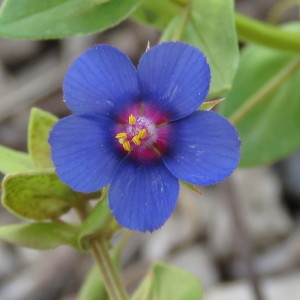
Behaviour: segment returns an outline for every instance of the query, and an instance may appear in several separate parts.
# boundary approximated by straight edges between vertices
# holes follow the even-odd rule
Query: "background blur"
[[[202,195],[197,194],[183,188],[176,211],[161,230],[146,235],[134,233],[126,246],[122,259],[124,270],[124,280],[129,291],[133,289],[146,272],[153,261],[165,261],[185,269],[195,274],[202,283],[206,291],[205,300],[246,300],[255,299],[252,292],[252,287],[262,291],[262,299],[273,300],[300,299],[300,151],[274,166],[238,170],[227,181],[214,187],[202,189]],[[96,43],[107,43],[117,47],[126,53],[135,63],[145,50],[149,39],[151,45],[156,44],[160,34],[153,29],[128,20],[116,27],[99,34],[62,40],[42,41],[27,41],[0,39],[0,144],[16,149],[26,151],[27,127],[30,108],[36,106],[62,117],[70,113],[62,100],[61,85],[67,68],[78,55]],[[0,243],[0,300],[74,300],[82,281],[92,264],[91,256],[77,253],[69,247],[61,247],[53,251],[40,252],[17,247],[8,244]],[[236,2],[237,10],[258,19],[269,20],[269,13],[276,0],[241,0]],[[15,218],[0,207],[0,225],[16,222]],[[296,18],[297,12],[295,8],[286,12],[280,21],[285,21]],[[66,218],[76,218],[71,212]]]

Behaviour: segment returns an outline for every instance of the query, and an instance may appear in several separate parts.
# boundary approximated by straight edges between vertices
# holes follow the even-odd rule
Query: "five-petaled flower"
[[[65,101],[74,114],[58,121],[51,132],[49,140],[52,150],[52,157],[58,176],[74,190],[82,192],[92,192],[109,185],[108,197],[110,209],[118,222],[125,227],[141,231],[152,231],[162,226],[175,208],[179,191],[179,180],[198,185],[208,185],[215,184],[231,174],[238,164],[240,155],[240,143],[236,130],[226,119],[214,112],[197,110],[207,95],[210,82],[210,69],[205,57],[197,48],[180,42],[167,42],[153,47],[141,56],[137,69],[124,53],[109,45],[98,45],[88,50],[77,59],[67,72],[63,86]]]

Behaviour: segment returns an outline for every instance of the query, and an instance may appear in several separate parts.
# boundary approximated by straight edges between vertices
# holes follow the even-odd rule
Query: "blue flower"
[[[124,53],[109,45],[98,45],[86,51],[75,61],[66,74],[63,86],[65,101],[74,114],[58,121],[51,132],[49,140],[52,150],[52,158],[59,178],[73,189],[80,192],[92,192],[109,185],[108,199],[110,208],[117,221],[124,227],[145,232],[160,228],[170,216],[176,205],[179,191],[179,180],[198,185],[208,185],[215,184],[231,174],[238,164],[240,155],[240,143],[236,130],[226,119],[214,112],[197,110],[207,95],[210,82],[210,69],[205,57],[197,48],[180,42],[167,42],[153,47],[141,56],[137,69]]]

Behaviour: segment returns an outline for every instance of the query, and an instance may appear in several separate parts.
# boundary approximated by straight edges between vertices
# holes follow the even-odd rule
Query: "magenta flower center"
[[[143,116],[139,116],[137,117],[132,114],[130,114],[128,118],[128,123],[124,125],[123,130],[116,135],[116,137],[125,150],[129,152],[133,149],[135,149],[138,147],[144,148],[147,147],[151,147],[156,140],[157,136],[156,130],[156,126],[150,120]]]
[[[170,129],[166,122],[166,118],[159,112],[148,107],[141,106],[138,110],[136,106],[128,110],[120,117],[121,121],[118,125],[115,136],[121,149],[131,154],[136,159],[145,161],[154,159],[159,157],[167,151],[167,141],[166,137],[169,135]]]

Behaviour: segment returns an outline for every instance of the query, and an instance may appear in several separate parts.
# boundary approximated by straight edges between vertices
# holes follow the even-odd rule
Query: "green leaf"
[[[139,8],[135,14],[136,19],[141,20],[151,25],[165,29],[160,41],[179,40],[191,44],[199,48],[206,56],[210,65],[212,73],[212,78],[209,95],[211,96],[219,96],[231,88],[233,79],[237,70],[239,53],[238,46],[238,42],[235,28],[234,15],[234,0],[214,0],[208,1],[204,0],[174,1],[146,0]],[[162,13],[164,7],[168,13]],[[179,1],[182,5],[177,5]]]
[[[165,1],[157,0],[146,0],[134,11],[133,15],[134,19],[142,23],[149,24],[159,29],[164,29],[175,16],[180,13],[181,8],[178,4],[171,0],[163,0]]]
[[[1,6],[0,15],[0,35],[13,38],[36,39],[48,39],[59,38],[83,34],[88,34],[103,30],[116,25],[129,16],[132,11],[139,5],[142,0],[84,0],[53,0],[49,1],[33,0],[5,0]]]
[[[6,147],[0,145],[0,172],[4,173],[4,174],[20,172],[24,172],[35,169],[32,161],[30,157],[27,153],[22,152],[13,150]]]
[[[42,220],[56,218],[67,212],[71,206],[77,199],[77,193],[73,191],[65,184],[60,181],[54,172],[48,171],[37,173],[23,173],[6,175],[3,180],[2,187],[3,185],[2,201],[3,205],[11,212],[21,217],[36,220]]]
[[[134,300],[153,300],[151,299],[162,300],[168,299],[177,300],[201,300],[203,296],[203,291],[199,282],[197,278],[193,275],[187,272],[177,268],[165,264],[159,263],[152,266],[151,270],[137,290],[134,295],[131,299]]]
[[[233,79],[237,69],[239,52],[234,20],[234,4],[232,0],[213,0],[209,1],[203,0],[192,0],[189,5],[183,8],[182,13],[173,19],[165,30],[161,39],[163,41],[172,40],[177,39],[187,43],[192,44],[199,48],[206,56],[210,65],[212,74],[212,78],[209,95],[214,96],[219,95],[231,88]]]
[[[90,238],[95,236],[102,235],[102,237],[106,235],[110,235],[111,234],[109,225],[113,219],[112,215],[109,208],[107,198],[104,198],[96,204],[96,205],[91,211],[88,216],[81,225],[81,227],[78,236],[78,244],[82,251],[86,251],[91,247],[89,242]]]
[[[257,46],[249,46],[243,51],[238,72],[234,84],[233,88],[226,97],[227,101],[222,103],[222,113],[226,116],[237,126],[242,142],[242,156],[240,166],[247,167],[273,163],[295,151],[300,148],[300,138],[299,134],[300,122],[300,92],[299,88],[300,76],[300,61],[299,56],[286,52],[281,52]]]
[[[37,222],[39,223],[21,224],[12,225],[4,226],[0,227],[0,240],[8,242],[17,245],[29,248],[40,250],[46,250],[55,248],[60,245],[70,245],[76,248],[76,243],[77,227],[68,224],[58,223],[51,223]]]
[[[37,168],[49,168],[53,167],[50,151],[50,146],[48,140],[49,133],[53,126],[58,120],[56,116],[37,108],[33,108],[31,111],[29,123],[28,134],[28,150],[31,157],[34,163]]]
[[[97,300],[101,299],[102,300],[109,300],[109,298],[104,285],[101,274],[100,273],[99,268],[96,264],[90,271],[87,276],[82,287],[81,287],[78,295],[76,299],[79,300]]]

